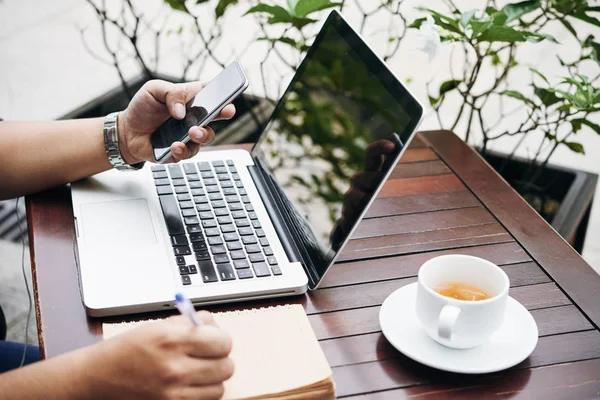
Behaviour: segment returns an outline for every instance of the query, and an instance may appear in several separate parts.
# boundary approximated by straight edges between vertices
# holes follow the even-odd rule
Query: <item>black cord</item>
[[[25,284],[28,297],[29,308],[28,311],[25,332],[25,340],[22,358],[19,368],[24,365],[26,356],[28,341],[28,333],[30,320],[32,309],[32,305],[31,294],[25,270],[25,241],[22,228],[18,210],[18,206],[20,198],[17,198],[15,205],[15,212],[17,219],[17,223],[19,227],[20,234],[22,245],[22,272]]]

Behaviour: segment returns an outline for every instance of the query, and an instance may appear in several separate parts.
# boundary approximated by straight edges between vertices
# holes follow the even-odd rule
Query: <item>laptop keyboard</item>
[[[152,173],[183,285],[191,285],[195,279],[201,279],[204,283],[268,277],[282,274],[272,250],[232,160],[207,162],[171,164],[167,166],[159,165],[152,166]]]

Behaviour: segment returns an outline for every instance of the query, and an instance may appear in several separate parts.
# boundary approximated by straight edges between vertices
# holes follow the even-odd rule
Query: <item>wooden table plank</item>
[[[550,282],[551,280],[545,272],[534,262],[526,262],[522,263],[518,263],[505,265],[500,266],[507,274],[510,280],[511,286],[519,286]]]
[[[494,223],[489,224],[462,226],[454,228],[445,228],[400,234],[387,235],[382,237],[373,237],[350,240],[340,256],[338,262],[395,255],[448,249],[490,244],[513,242],[513,238],[501,225]]]
[[[518,399],[587,399],[598,398],[600,391],[600,379],[597,372],[600,368],[600,359],[593,359],[579,362],[553,365],[547,367],[524,370],[514,370],[499,374],[480,376],[460,376],[449,374],[435,377],[441,382],[426,386],[416,386],[409,388],[370,394],[356,397],[382,400],[412,397],[419,398],[470,399],[505,398]],[[353,377],[361,380],[368,377]]]
[[[481,206],[481,202],[467,190],[459,191],[398,197],[392,198],[377,198],[373,203],[366,214],[365,219],[376,217],[417,213],[431,211],[436,211],[476,207]]]
[[[409,163],[399,164],[390,175],[389,180],[404,178],[411,178],[425,176],[431,176],[451,174],[452,172],[445,163],[438,159],[436,160],[426,161]]]
[[[465,187],[458,177],[452,174],[431,176],[412,178],[406,178],[389,180],[384,184],[377,197],[384,198],[422,194],[437,193],[465,190]]]
[[[399,163],[404,163],[419,162],[431,160],[437,160],[438,158],[437,154],[428,147],[422,148],[415,148],[411,146],[405,151],[403,155],[399,161]]]
[[[600,277],[567,242],[558,235],[546,221],[542,218],[480,157],[478,153],[471,150],[455,135],[445,131],[424,132],[423,137],[426,143],[435,148],[439,155],[496,217],[530,254],[587,315],[594,324],[596,328],[600,328]]]
[[[496,222],[493,216],[483,207],[474,207],[457,210],[447,210],[415,214],[411,214],[368,219],[361,222],[352,236],[352,239],[356,239],[397,234],[450,228],[491,224]]]

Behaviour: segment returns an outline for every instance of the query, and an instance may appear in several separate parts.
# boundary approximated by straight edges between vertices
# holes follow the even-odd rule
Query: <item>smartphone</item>
[[[189,129],[193,126],[205,126],[218,116],[224,107],[229,104],[248,87],[248,80],[239,62],[233,62],[212,80],[191,100],[186,105],[186,115],[181,121],[171,117],[152,134],[151,141],[156,162],[161,164],[170,159],[172,155],[170,149],[171,144],[177,141],[187,143],[190,139],[188,135]]]

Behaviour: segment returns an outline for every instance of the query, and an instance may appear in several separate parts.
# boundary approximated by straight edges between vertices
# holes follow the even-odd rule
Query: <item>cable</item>
[[[18,210],[18,206],[20,198],[17,198],[15,205],[15,211],[19,228],[22,245],[22,272],[28,297],[29,308],[28,311],[25,330],[25,340],[22,358],[19,368],[23,366],[25,362],[26,355],[28,343],[28,335],[30,319],[33,306],[32,307],[31,293],[28,282],[25,270],[25,241],[22,228]]]

